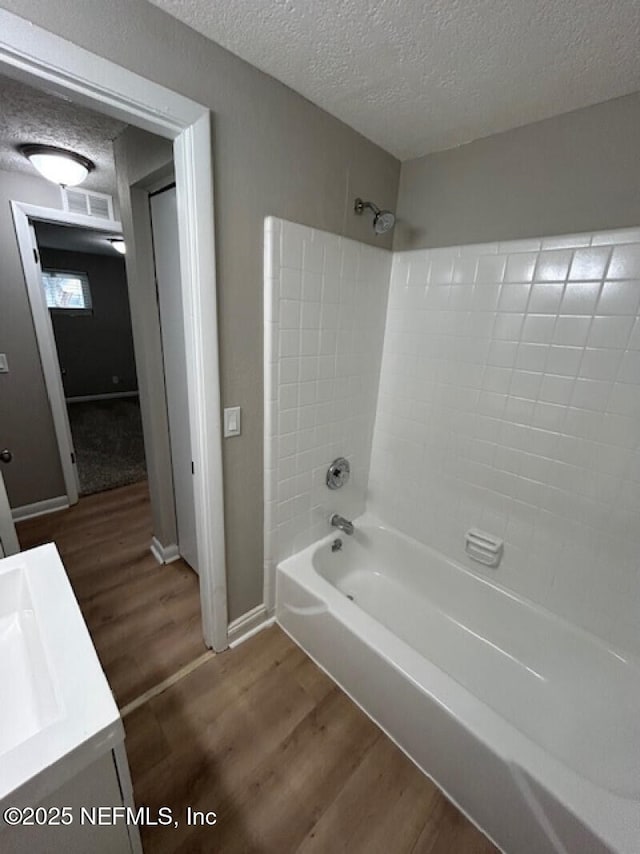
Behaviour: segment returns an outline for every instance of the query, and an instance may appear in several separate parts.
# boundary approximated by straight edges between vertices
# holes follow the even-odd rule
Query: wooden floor
[[[230,651],[211,658],[125,717],[126,741],[137,806],[170,807],[179,827],[149,827],[142,829],[146,854],[294,854],[339,854],[492,854],[497,850],[464,818],[365,715],[275,626]],[[58,544],[104,666],[121,706],[203,652],[199,627],[197,580],[185,565],[158,566],[148,552],[151,520],[145,486],[136,485],[82,500],[77,508],[20,524],[19,533],[23,547],[54,539]],[[184,819],[187,807],[218,814],[214,827],[188,827]]]
[[[154,854],[212,852],[227,854],[287,854],[291,852],[322,854],[488,854],[497,850],[463,817],[368,718],[275,626],[230,651],[212,658],[169,689],[129,715],[126,720],[127,746],[137,802],[156,809],[168,804],[180,820],[188,807],[217,813],[218,823],[212,828],[148,828],[143,835],[145,850]]]
[[[22,550],[54,540],[58,547],[95,646],[119,706],[123,706],[163,680],[205,651],[201,629],[198,578],[182,560],[161,567],[149,551],[152,533],[148,486],[143,482],[83,498],[73,508],[19,523],[16,527]]]

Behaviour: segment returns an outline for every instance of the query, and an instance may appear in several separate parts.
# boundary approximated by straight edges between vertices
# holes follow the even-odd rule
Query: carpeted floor
[[[88,495],[144,480],[146,476],[143,435],[138,398],[121,398],[109,400],[72,403],[68,404],[69,419],[75,448],[81,495]]]

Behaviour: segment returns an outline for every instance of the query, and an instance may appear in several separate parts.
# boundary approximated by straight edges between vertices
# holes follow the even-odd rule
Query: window
[[[88,313],[92,307],[89,281],[87,273],[63,271],[47,270],[42,272],[42,281],[46,296],[46,302],[49,309]]]

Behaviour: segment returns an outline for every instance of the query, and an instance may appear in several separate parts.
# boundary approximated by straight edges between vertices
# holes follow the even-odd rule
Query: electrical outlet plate
[[[6,354],[0,352],[0,373],[8,373],[9,371],[8,362]]]

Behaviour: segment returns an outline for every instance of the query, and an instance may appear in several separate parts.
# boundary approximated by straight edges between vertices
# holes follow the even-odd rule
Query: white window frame
[[[211,122],[210,109],[50,33],[5,10],[0,10],[0,73],[51,92],[72,97],[75,102],[164,137],[173,140],[181,262],[181,289],[184,313],[190,428],[194,467],[193,479],[204,643],[218,651],[226,648],[228,627],[225,557],[217,310]],[[104,226],[108,221],[85,216],[86,227]],[[28,218],[18,212],[28,229]]]

